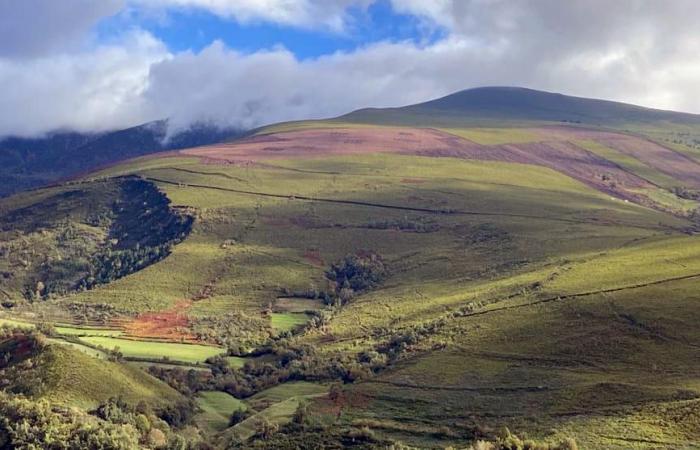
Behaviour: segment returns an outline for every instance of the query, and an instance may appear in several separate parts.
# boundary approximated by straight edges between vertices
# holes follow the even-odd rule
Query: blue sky
[[[700,34],[695,19],[700,16],[700,3],[696,0],[651,1],[647,0],[278,0],[0,0],[0,86],[12,86],[0,91],[0,135],[32,136],[58,129],[85,131],[114,130],[168,117],[175,128],[203,121],[245,129],[281,121],[338,116],[358,108],[397,106],[425,101],[464,89],[497,85],[520,86],[587,97],[603,98],[654,107],[700,112]]]
[[[344,12],[345,27],[341,30],[334,30],[322,27],[304,27],[259,20],[242,22],[233,17],[222,16],[204,8],[176,8],[154,12],[132,8],[102,20],[96,27],[98,37],[103,42],[109,42],[120,37],[126,28],[137,28],[145,30],[166,44],[169,50],[176,52],[188,51],[199,52],[216,40],[221,41],[228,47],[248,54],[281,46],[292,52],[300,60],[314,58],[340,51],[349,52],[374,43],[407,41],[419,46],[431,45],[449,34],[446,28],[435,23],[428,23],[415,15],[397,12],[388,0],[379,0],[367,6],[349,6]]]

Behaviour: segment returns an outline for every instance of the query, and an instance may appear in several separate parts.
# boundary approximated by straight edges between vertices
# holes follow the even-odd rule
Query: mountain
[[[240,135],[239,131],[203,124],[197,124],[167,137],[168,129],[168,122],[163,120],[117,131],[97,133],[55,132],[43,137],[35,138],[6,137],[0,141],[0,197],[23,190],[48,184],[73,175],[122,160],[165,150],[198,146],[217,142]]]
[[[463,124],[493,121],[535,122],[536,121],[573,123],[597,126],[619,127],[633,125],[660,126],[676,125],[685,126],[700,126],[700,115],[646,108],[625,103],[577,97],[517,87],[483,87],[461,91],[441,98],[418,104],[396,108],[369,108],[356,111],[338,118],[343,121],[400,125],[405,123],[426,124]]]
[[[465,91],[421,106],[353,113],[343,118],[276,124],[239,138],[110,165],[53,185],[0,199],[0,325],[0,365],[10,364],[0,379],[0,416],[33,423],[41,404],[59,424],[68,398],[83,398],[71,423],[88,416],[108,431],[116,427],[148,449],[165,447],[156,428],[174,441],[167,448],[296,449],[300,448],[557,449],[618,450],[693,449],[700,440],[700,307],[700,151],[695,140],[694,116],[510,88]],[[45,435],[0,419],[0,443],[10,429],[12,441],[47,448]],[[176,402],[139,419],[138,397],[158,397],[160,391]],[[134,370],[145,370],[188,398],[184,403],[152,380],[136,376]],[[16,395],[36,385],[43,389],[29,400]],[[35,354],[30,343],[47,341],[52,345]],[[19,337],[33,326],[33,342]],[[114,392],[124,402],[106,400]]]

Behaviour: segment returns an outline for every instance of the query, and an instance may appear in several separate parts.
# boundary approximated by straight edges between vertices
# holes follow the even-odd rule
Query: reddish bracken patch
[[[426,151],[476,145],[450,134],[430,129],[387,128],[345,128],[295,131],[268,135],[255,136],[227,144],[222,144],[183,150],[182,154],[198,156],[208,162],[215,161],[228,162],[255,161],[284,158],[314,157],[363,153],[393,152],[397,153]]]
[[[370,398],[363,394],[349,389],[337,389],[332,388],[328,395],[319,398],[315,400],[315,408],[319,413],[340,418],[345,411],[350,409],[355,410],[368,408],[370,402]]]
[[[644,137],[606,131],[584,129],[558,126],[542,128],[541,132],[558,139],[583,139],[592,140],[621,153],[634,157],[645,164],[694,187],[700,187],[700,164],[691,158],[672,149],[652,141]]]
[[[193,341],[195,337],[190,334],[188,328],[189,324],[189,320],[186,312],[192,304],[192,300],[182,300],[173,307],[169,309],[157,312],[142,313],[132,321],[125,324],[124,326],[126,334],[134,337],[147,338],[155,338],[182,341]]]

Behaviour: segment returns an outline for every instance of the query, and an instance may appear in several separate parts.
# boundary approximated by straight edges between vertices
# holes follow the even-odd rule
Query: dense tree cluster
[[[266,328],[269,322],[263,318],[235,311],[216,316],[198,317],[191,319],[189,325],[191,331],[198,340],[206,342],[212,342],[227,348],[233,357],[247,355],[250,348],[262,344],[261,339],[266,338],[260,335],[260,331]]]
[[[48,257],[38,265],[39,269],[27,282],[24,288],[24,297],[30,301],[68,293],[75,290],[89,289],[97,285],[107,283],[142,269],[170,255],[171,247],[189,235],[193,225],[194,217],[170,207],[170,200],[151,183],[135,177],[128,177],[118,180],[115,194],[105,188],[106,195],[113,199],[111,205],[105,201],[97,202],[82,215],[75,212],[64,217],[58,212],[53,211],[53,216],[40,220],[46,213],[38,214],[39,219],[25,219],[27,232],[55,230],[55,253],[57,257]],[[61,198],[64,203],[73,200],[87,201],[100,196],[99,192],[85,192],[77,190],[68,198],[65,193]],[[24,211],[17,211],[18,220],[26,215]],[[104,229],[100,233],[84,225]],[[62,202],[56,208],[66,207]],[[108,234],[104,240],[104,230]]]
[[[173,245],[179,242],[190,233],[193,223],[193,217],[176,211],[169,206],[170,200],[151,183],[137,178],[127,178],[121,182],[121,195],[113,206],[113,219],[109,228],[108,245],[92,258],[89,273],[75,284],[77,289],[89,289],[96,285],[107,283],[142,269],[168,256]]]
[[[0,393],[0,448],[55,449],[55,450],[84,448],[126,450],[139,448],[139,432],[131,424],[115,424],[73,409],[62,409],[51,406],[46,400],[35,401],[22,397]]]
[[[289,381],[299,380],[316,381],[338,380],[347,383],[364,378],[381,369],[388,361],[383,357],[372,353],[368,355],[337,355],[329,357],[317,354],[312,346],[301,346],[297,347],[277,347],[271,350],[273,358],[266,362],[260,361],[250,361],[240,369],[232,369],[222,357],[209,359],[211,371],[184,370],[180,368],[150,367],[151,374],[163,380],[182,393],[190,396],[199,391],[210,390],[224,391],[238,398],[245,398],[270,387]]]
[[[346,302],[356,294],[367,290],[374,287],[383,281],[387,274],[387,268],[381,256],[372,252],[366,252],[353,255],[349,255],[339,262],[331,265],[330,269],[326,271],[326,277],[335,284],[335,294],[342,302]]]

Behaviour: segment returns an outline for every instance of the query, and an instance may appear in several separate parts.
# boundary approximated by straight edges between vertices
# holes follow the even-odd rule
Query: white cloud
[[[84,52],[43,57],[20,61],[0,59],[0,86],[4,87],[0,93],[0,136],[7,134],[31,135],[62,128],[84,131],[95,131],[130,126],[151,118],[143,100],[143,95],[147,88],[149,69],[155,63],[161,61],[169,56],[164,46],[147,33],[136,31],[126,36],[118,44],[97,47]]]
[[[211,120],[222,124],[250,127],[278,121],[332,116],[365,106],[393,106],[422,101],[461,89],[482,85],[518,85],[593,97],[608,98],[651,106],[700,112],[700,59],[700,33],[693,22],[700,14],[700,2],[685,0],[664,3],[648,0],[582,0],[562,2],[555,0],[437,0],[433,2],[391,0],[397,10],[422,17],[428,26],[447,27],[450,35],[434,44],[422,45],[411,42],[384,42],[315,59],[300,60],[282,47],[245,55],[216,42],[198,53],[186,52],[173,54],[148,33],[136,30],[109,45],[64,45],[60,51],[39,45],[43,50],[12,57],[0,50],[0,85],[7,88],[0,91],[0,133],[30,134],[66,126],[82,130],[120,127],[169,116],[181,126],[196,120]],[[332,27],[343,23],[348,0],[323,2],[295,1],[149,0],[150,7],[200,7],[241,20],[266,20],[290,25]],[[94,11],[90,19],[65,19],[67,28],[72,20],[84,23],[96,20]],[[132,5],[148,0],[129,0]]]
[[[370,4],[373,0],[130,0],[131,4],[142,7],[155,8],[182,8],[203,9],[223,17],[233,18],[242,23],[262,21],[307,28],[325,28],[335,31],[343,31],[348,19],[348,8],[352,6],[363,8]]]

